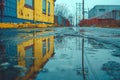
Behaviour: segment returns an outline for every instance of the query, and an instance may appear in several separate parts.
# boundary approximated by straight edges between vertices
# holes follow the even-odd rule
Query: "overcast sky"
[[[85,2],[85,10],[87,11],[94,7],[96,5],[120,5],[120,0],[84,0]],[[55,4],[60,4],[64,6],[68,7],[69,13],[72,13],[74,17],[74,21],[76,22],[75,15],[76,17],[76,3],[82,3],[82,0],[56,0]],[[88,14],[85,14],[85,18],[88,18]],[[82,20],[82,16],[81,14],[81,18]],[[81,12],[82,12],[82,11],[81,10]]]
[[[88,7],[91,8],[95,5],[120,5],[120,0],[84,0],[85,2],[85,7],[88,8]],[[56,3],[59,4],[66,4],[68,7],[73,6],[74,8],[76,2],[77,3],[82,3],[82,0],[56,0]]]
[[[120,5],[120,0],[84,0],[85,2],[85,9],[88,10],[88,7],[90,9],[96,5]],[[82,3],[82,0],[56,0],[56,4],[62,4],[67,6],[71,12],[75,12],[75,8],[76,10],[75,5],[77,3]]]

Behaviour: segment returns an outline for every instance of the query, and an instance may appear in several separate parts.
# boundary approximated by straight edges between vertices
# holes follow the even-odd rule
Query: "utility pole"
[[[81,3],[76,3],[76,28],[78,25],[78,21],[80,20],[81,14]],[[79,18],[79,19],[78,20],[78,18]]]
[[[85,66],[84,63],[85,65],[84,58],[84,31],[82,34],[83,38],[82,39],[82,68],[83,80],[86,80],[85,70]],[[84,20],[84,16],[85,18],[84,13],[84,0],[82,0],[82,11],[83,19],[81,20]]]
[[[81,3],[76,3],[76,32],[79,32],[77,31],[78,21],[80,21],[81,15]],[[79,38],[76,37],[76,49],[79,48],[80,50],[80,42]]]
[[[84,0],[82,0],[82,11],[83,19],[83,21],[85,16],[84,15]]]
[[[77,2],[76,4],[76,28],[77,26]]]

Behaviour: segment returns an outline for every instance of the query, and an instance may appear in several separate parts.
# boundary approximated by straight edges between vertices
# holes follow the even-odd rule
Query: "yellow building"
[[[7,0],[3,0],[3,2],[0,2],[2,4],[0,10],[1,11],[0,16],[0,25],[1,23],[0,29],[3,26],[7,26],[8,28],[8,26],[12,27],[17,26],[15,27],[23,26],[21,25],[14,25],[16,24],[12,25],[9,24],[7,25],[3,23],[29,23],[27,22],[32,23],[39,24],[37,25],[23,25],[24,26],[22,27],[29,26],[43,26],[44,23],[45,24],[47,25],[48,24],[50,25],[54,23],[54,4],[55,0],[11,0],[13,1],[9,0],[11,1]],[[40,24],[42,24],[42,25],[38,25]]]
[[[44,37],[31,39],[27,41],[23,42],[19,44],[18,43],[17,49],[18,47],[18,57],[19,55],[18,61],[18,65],[21,66],[26,67],[28,69],[25,75],[26,76],[18,77],[17,76],[16,80],[29,80],[35,77],[37,73],[41,70],[44,65],[48,60],[54,53],[54,37],[52,36],[47,36],[49,37]]]
[[[54,0],[18,0],[17,5],[17,17],[20,18],[25,19],[32,20],[40,22],[51,23],[53,23],[54,19]]]

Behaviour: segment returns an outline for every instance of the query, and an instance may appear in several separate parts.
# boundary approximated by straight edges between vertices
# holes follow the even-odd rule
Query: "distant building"
[[[103,19],[109,19],[120,20],[120,10],[113,10],[109,12],[106,12],[106,13],[96,17],[96,18]]]
[[[90,10],[88,14],[88,18],[94,18],[102,15],[108,12],[110,12],[114,10],[120,10],[120,5],[97,5],[95,6]]]

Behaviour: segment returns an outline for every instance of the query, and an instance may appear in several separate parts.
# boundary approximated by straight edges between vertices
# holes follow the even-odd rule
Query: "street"
[[[1,28],[0,35],[0,49],[1,53],[0,70],[0,74],[5,73],[4,77],[0,76],[0,80],[2,79],[7,80],[6,75],[8,77],[8,72],[12,75],[9,75],[10,79],[11,80],[16,79],[13,77],[19,76],[18,80],[26,80],[24,79],[31,80],[29,79],[36,80],[85,80],[83,79],[82,68],[82,39],[84,35],[84,70],[86,80],[120,80],[120,29],[116,28],[107,28],[87,27],[65,27],[61,28],[57,28],[27,29],[10,29],[2,30]],[[50,48],[51,55],[54,51],[54,55],[50,58],[51,57],[47,58],[49,56],[47,55],[42,58],[38,56],[34,56],[36,55],[40,55],[36,52],[39,52],[39,49],[42,49],[44,53],[44,48],[38,46],[38,42],[41,40],[45,41],[45,39],[50,38]],[[15,73],[11,73],[9,65],[14,66],[19,65],[17,68],[21,66],[23,66],[25,70],[27,68],[28,68],[27,73],[25,71],[24,75],[23,74],[13,75],[17,72],[16,67],[12,68],[14,72]],[[22,53],[26,52],[26,57],[30,58],[32,60],[25,58],[24,57],[22,61],[23,54]],[[23,51],[21,46],[25,46],[28,45],[25,49],[26,51]],[[32,55],[31,53],[34,49],[35,48],[34,54]],[[4,53],[6,54],[3,59],[2,57]],[[4,70],[8,70],[9,71],[4,73]],[[47,50],[49,50],[48,44],[46,51]],[[26,62],[26,66],[24,65],[24,61]],[[4,52],[3,47],[5,47],[5,51]],[[18,52],[22,54],[17,55]],[[33,74],[36,73],[33,77],[32,73]],[[17,50],[16,45],[19,49]],[[19,59],[20,55],[22,57]],[[28,43],[28,42],[32,42],[33,43]],[[51,37],[54,36],[54,38]],[[12,34],[10,33],[13,32]],[[54,49],[53,47],[54,44]],[[45,53],[48,54],[50,53]],[[34,65],[31,64],[33,63]],[[19,70],[24,70],[23,69]],[[23,77],[25,78],[20,78]]]
[[[69,33],[69,32],[64,30],[60,31],[59,35],[61,34],[62,36],[55,39],[55,56],[51,59],[49,61],[44,67],[43,69],[38,75],[36,79],[37,80],[83,80],[82,69],[82,59],[81,55],[82,55],[81,51],[82,45],[82,37],[78,36],[69,36],[70,35],[77,35],[82,33],[79,31],[84,31],[85,41],[84,45],[85,56],[84,54],[85,62],[86,80],[119,80],[120,78],[119,70],[120,68],[120,49],[120,37],[119,39],[120,30],[116,28],[117,29],[99,28],[86,28],[88,27],[77,28],[77,30],[74,26],[74,28],[71,28],[75,31],[77,31],[77,33],[75,32]],[[110,70],[106,70],[111,66],[112,66],[112,69]],[[110,66],[105,66],[108,64]],[[114,67],[117,66],[118,66],[118,68]],[[103,69],[103,68],[107,68],[107,69]],[[67,34],[68,36],[66,36]],[[65,32],[62,32],[63,31]]]

